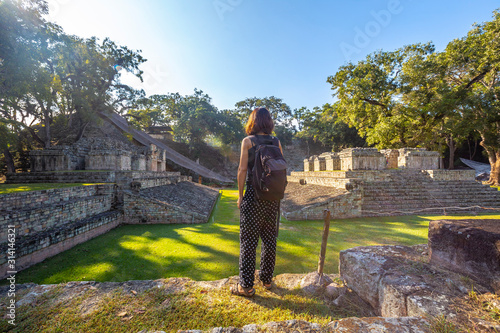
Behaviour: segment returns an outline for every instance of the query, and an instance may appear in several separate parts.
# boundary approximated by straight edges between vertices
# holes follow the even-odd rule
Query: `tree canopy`
[[[381,147],[394,148],[405,147],[424,147],[443,151],[443,147],[448,146],[450,153],[450,165],[453,166],[453,154],[458,144],[477,132],[481,138],[481,144],[488,154],[492,168],[490,183],[499,184],[500,150],[499,74],[500,66],[500,13],[495,10],[492,21],[475,25],[467,36],[450,42],[444,51],[436,52],[432,44],[416,44],[403,47],[395,51],[381,51],[368,55],[366,59],[355,64],[350,63],[339,68],[338,72],[326,80],[332,85],[333,95],[339,100],[334,104],[338,115],[350,125],[356,127],[361,135],[365,136],[368,143]]]

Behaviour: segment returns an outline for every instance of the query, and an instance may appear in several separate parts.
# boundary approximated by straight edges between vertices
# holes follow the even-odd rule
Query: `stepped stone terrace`
[[[439,169],[439,153],[420,148],[386,149],[380,151],[374,148],[350,148],[337,153],[325,153],[304,159],[304,171],[291,173],[282,207],[284,216],[289,220],[322,219],[324,209],[330,209],[334,218],[346,218],[366,216],[378,216],[428,214],[441,214],[482,211],[493,212],[500,210],[500,191],[475,181],[475,170],[447,170]]]

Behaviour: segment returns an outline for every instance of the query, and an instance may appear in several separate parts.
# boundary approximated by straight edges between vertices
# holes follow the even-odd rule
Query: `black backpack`
[[[287,165],[279,147],[279,140],[275,137],[271,138],[271,142],[269,145],[269,140],[264,140],[267,142],[261,142],[261,139],[257,136],[251,136],[250,138],[255,144],[255,154],[254,165],[251,171],[252,173],[252,183],[255,193],[256,199],[271,200],[279,200],[283,199],[285,190],[287,183],[286,171]]]

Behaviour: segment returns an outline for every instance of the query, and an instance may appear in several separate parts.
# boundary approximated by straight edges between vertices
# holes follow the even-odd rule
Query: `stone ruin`
[[[500,220],[492,219],[484,220],[445,220],[431,221],[429,225],[428,245],[408,246],[379,246],[357,247],[340,252],[339,271],[346,285],[371,306],[377,315],[384,317],[404,317],[445,318],[454,322],[462,322],[478,329],[482,332],[497,332],[500,328],[500,322],[466,311],[460,302],[467,298],[472,290],[481,294],[497,295],[496,300],[490,304],[480,304],[479,308],[488,307],[500,312],[500,250],[498,246],[500,239]]]
[[[17,243],[21,250],[17,252],[17,270],[22,270],[47,258],[104,233],[122,224],[132,224],[207,223],[219,196],[220,190],[192,182],[192,174],[201,183],[201,177],[224,184],[232,181],[180,154],[165,144],[146,133],[131,128],[123,117],[113,114],[101,125],[89,127],[85,136],[71,146],[57,146],[30,152],[32,172],[7,174],[7,183],[82,183],[86,185],[65,188],[0,195],[2,203],[0,207],[0,226],[4,227],[1,232],[0,249],[7,249],[7,225],[14,225],[16,229]],[[0,279],[7,275],[7,252],[3,250],[0,259]],[[165,135],[168,129],[162,128],[153,135]]]
[[[304,160],[304,172],[321,171],[330,171],[341,170],[345,171],[354,170],[365,170],[406,169],[431,170],[439,169],[439,153],[435,151],[428,151],[424,148],[416,148],[386,149],[379,151],[375,148],[347,148],[338,153],[323,153],[319,155],[314,155]]]
[[[55,146],[42,150],[34,150],[30,152],[31,172],[90,170],[139,171],[156,171],[160,172],[167,171],[166,162],[166,152],[152,144],[148,147],[140,146],[128,145],[120,141],[107,138],[91,137],[93,138],[83,138],[71,146]]]
[[[337,153],[332,152],[311,156],[303,160],[305,171],[293,171],[288,177],[288,183],[282,207],[283,215],[289,220],[310,220],[321,219],[325,208],[329,208],[334,218],[349,218],[358,217],[427,214],[442,214],[500,210],[500,192],[475,181],[475,170],[439,170],[439,153],[420,148],[386,149],[380,151],[374,148],[349,148]]]

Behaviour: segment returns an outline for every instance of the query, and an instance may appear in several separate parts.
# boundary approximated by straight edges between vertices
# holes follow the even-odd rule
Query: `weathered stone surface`
[[[210,187],[189,182],[179,182],[179,183],[148,188],[140,191],[139,193],[131,191],[124,191],[124,223],[136,224],[161,223],[203,223],[208,222],[208,220],[219,194],[219,190]]]
[[[328,325],[330,332],[339,333],[423,333],[430,332],[429,323],[424,319],[420,317],[385,318],[377,317],[372,317],[370,318],[348,318],[333,322]]]
[[[314,157],[312,156],[304,160],[304,170],[305,172],[314,171]]]
[[[349,192],[331,187],[316,185],[300,185],[297,183],[289,183],[286,190],[284,199],[281,203],[282,213],[288,220],[323,219],[324,209],[328,208],[332,213],[332,218],[346,218],[359,216],[360,212],[360,204],[361,196],[359,191],[355,191]]]
[[[347,285],[374,308],[376,313],[384,317],[400,317],[413,315],[438,314],[451,314],[446,310],[450,297],[466,295],[469,289],[462,275],[440,269],[427,263],[421,247],[391,246],[372,246],[370,247],[358,247],[340,252],[340,274]],[[486,291],[484,287],[475,282],[474,287]]]
[[[386,161],[385,156],[380,153],[377,149],[373,148],[349,148],[341,151],[338,155],[340,159],[340,164],[341,170],[379,170],[386,169]]]
[[[442,266],[457,272],[467,275],[488,285],[496,292],[500,292],[500,220],[449,220],[431,221],[429,225],[429,238],[430,259],[431,263]]]
[[[300,282],[300,286],[304,292],[313,294],[318,292],[323,291],[326,286],[333,282],[331,278],[324,274],[320,276],[317,272],[313,272],[306,275]]]
[[[398,161],[398,167],[403,168],[425,170],[430,170],[439,169],[439,160],[440,156],[439,152],[435,151],[428,151],[424,148],[403,148],[399,150]]]
[[[326,162],[324,157],[322,156],[315,156],[313,162],[314,160],[314,171],[325,171],[326,169]]]
[[[418,294],[411,295],[407,297],[407,312],[408,316],[424,316],[429,315],[433,317],[443,316],[447,318],[451,318],[457,315],[450,309],[452,309],[451,305],[453,304],[451,297],[444,295],[436,295],[431,291],[427,290],[421,292]]]
[[[345,294],[347,290],[347,288],[339,285],[334,282],[331,283],[325,287],[324,294],[329,298],[334,300],[341,296]]]

